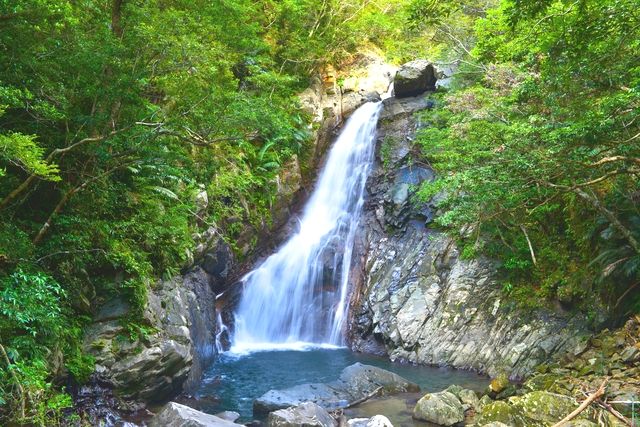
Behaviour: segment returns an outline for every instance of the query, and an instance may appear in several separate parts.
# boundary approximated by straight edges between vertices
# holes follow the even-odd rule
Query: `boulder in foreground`
[[[149,427],[245,427],[243,426],[218,417],[201,412],[187,406],[173,402],[169,402],[160,412],[153,417],[149,423]]]
[[[338,424],[325,409],[312,402],[307,402],[297,406],[279,410],[270,413],[268,419],[268,427],[334,427]]]
[[[429,393],[422,397],[417,403],[415,407],[413,416],[417,419],[444,426],[451,426],[459,423],[464,420],[464,409],[459,399],[452,393],[448,391],[443,391],[436,393]]]

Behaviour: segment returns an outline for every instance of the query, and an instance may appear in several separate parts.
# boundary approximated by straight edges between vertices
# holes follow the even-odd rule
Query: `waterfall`
[[[243,293],[235,315],[235,331],[232,341],[232,353],[279,348],[298,348],[310,345],[344,345],[342,332],[348,309],[348,285],[355,236],[364,199],[364,187],[372,165],[378,116],[382,107],[381,102],[365,104],[355,111],[346,124],[330,151],[326,163],[321,172],[314,191],[304,208],[297,232],[276,252],[243,278]]]

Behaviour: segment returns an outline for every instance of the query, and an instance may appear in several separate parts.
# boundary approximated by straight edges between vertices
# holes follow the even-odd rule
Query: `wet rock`
[[[356,363],[344,369],[341,374],[338,383],[343,388],[356,400],[369,394],[376,390],[378,387],[382,387],[385,394],[394,394],[406,392],[417,392],[421,389],[415,384],[392,372],[377,367],[358,363]]]
[[[214,283],[214,287],[219,289],[216,290],[221,292],[220,284],[226,280],[234,262],[233,253],[230,246],[226,242],[220,241],[213,248],[204,255],[204,258],[201,264],[203,270],[211,276],[218,283]]]
[[[386,416],[382,415],[377,415],[370,418],[361,418],[351,419],[347,421],[347,426],[350,427],[394,427],[390,420]]]
[[[264,394],[254,401],[253,406],[254,414],[265,414],[277,410],[299,405],[305,402],[312,402],[319,405],[328,410],[333,410],[345,406],[349,403],[351,396],[343,389],[331,384],[304,384],[281,390],[271,390]]]
[[[436,393],[431,393],[427,394],[420,399],[415,406],[413,414],[414,418],[440,425],[449,426],[462,422],[464,419],[464,409],[459,399],[453,393],[446,391]]]
[[[110,383],[119,397],[133,401],[150,402],[166,401],[182,391],[185,385],[197,383],[203,366],[211,360],[215,353],[214,345],[216,328],[215,313],[215,296],[210,285],[212,277],[201,268],[195,268],[184,276],[158,283],[148,295],[148,302],[143,315],[149,331],[133,339],[124,327],[128,311],[124,302],[110,303],[101,309],[93,324],[86,329],[84,339],[84,349],[96,359],[96,370],[106,383]]]
[[[241,415],[237,412],[231,411],[224,411],[216,414],[214,415],[218,417],[231,422],[235,422],[240,416]]]
[[[306,402],[294,407],[278,410],[270,413],[268,419],[267,423],[269,427],[333,427],[338,424],[325,409],[318,405],[311,402]]]
[[[304,384],[281,390],[271,390],[254,401],[253,408],[255,414],[263,414],[276,410],[300,405],[305,402],[312,402],[328,410],[332,410],[347,406],[349,403],[367,396],[379,388],[386,394],[419,391],[419,387],[394,373],[372,366],[357,363],[344,369],[338,380],[328,383]]]
[[[435,68],[429,61],[423,60],[415,60],[402,65],[397,72],[394,79],[394,88],[395,96],[399,98],[406,97],[415,96],[429,90],[435,90],[437,78]]]
[[[178,393],[181,389],[182,384],[188,376],[191,359],[190,349],[188,345],[184,345],[172,340],[160,341],[156,346],[146,348],[137,354],[119,361],[111,367],[111,374],[120,396],[129,399],[139,399],[152,402],[159,401]]]
[[[149,427],[242,427],[242,425],[231,422],[213,415],[206,414],[186,406],[174,402],[170,402],[162,408],[160,412],[151,419],[149,423]]]

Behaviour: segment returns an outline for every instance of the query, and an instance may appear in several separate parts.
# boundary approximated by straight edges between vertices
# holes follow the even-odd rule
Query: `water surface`
[[[204,380],[197,394],[197,401],[188,403],[205,412],[214,414],[225,410],[238,411],[241,415],[241,421],[252,420],[252,401],[271,389],[280,389],[307,383],[329,382],[338,379],[342,369],[356,362],[372,365],[394,372],[419,385],[424,392],[441,390],[452,384],[479,391],[483,390],[488,384],[489,380],[474,373],[446,368],[428,367],[394,363],[384,358],[354,353],[346,349],[315,349],[307,351],[275,351],[257,352],[245,355],[222,354],[206,372]]]

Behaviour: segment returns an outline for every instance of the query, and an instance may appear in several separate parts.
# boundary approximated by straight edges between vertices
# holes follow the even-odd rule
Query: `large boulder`
[[[268,427],[334,427],[338,424],[325,409],[314,403],[308,401],[297,406],[279,410],[270,413],[268,417]]]
[[[179,404],[174,402],[170,402],[162,408],[160,412],[155,415],[150,421],[148,427],[243,427],[243,426],[213,415],[206,414],[184,405]]]
[[[417,403],[414,409],[413,417],[417,419],[444,426],[451,426],[464,421],[464,410],[460,401],[453,393],[446,391],[436,393],[429,393],[423,396]]]
[[[357,363],[344,369],[338,380],[328,383],[304,384],[281,390],[271,390],[254,401],[253,408],[255,414],[263,414],[280,409],[297,406],[305,402],[312,402],[328,410],[333,410],[345,407],[350,403],[365,397],[377,391],[388,394],[419,391],[419,386],[393,373],[377,367]]]
[[[428,90],[435,90],[437,78],[435,68],[431,62],[424,60],[415,60],[402,65],[396,74],[394,81],[394,88],[395,96],[399,98],[404,97],[409,97],[418,95]]]

